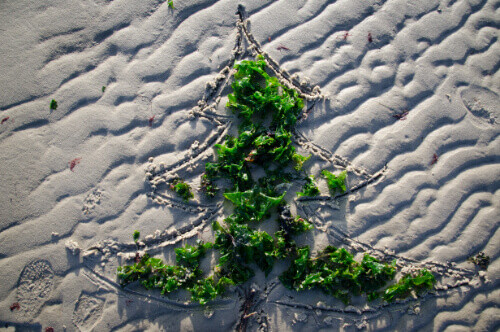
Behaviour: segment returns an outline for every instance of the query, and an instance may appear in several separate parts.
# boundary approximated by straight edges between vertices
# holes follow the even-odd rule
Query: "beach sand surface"
[[[500,2],[496,0],[262,0],[174,0],[175,10],[163,0],[15,0],[0,1],[0,307],[0,330],[100,331],[359,331],[496,331],[500,326],[499,252],[500,198]],[[174,263],[174,248],[200,240],[213,241],[212,220],[221,220],[227,211],[221,194],[208,200],[198,189],[205,162],[214,158],[213,146],[227,134],[236,132],[236,118],[225,109],[234,60],[253,58],[262,53],[276,76],[302,93],[308,107],[297,125],[295,141],[298,151],[313,156],[304,167],[318,178],[321,169],[348,170],[348,193],[340,198],[305,202],[286,196],[295,211],[310,219],[316,228],[299,239],[317,251],[329,244],[388,260],[397,259],[400,273],[427,267],[438,279],[434,292],[389,304],[355,297],[349,306],[316,290],[296,293],[283,287],[277,278],[288,264],[280,262],[267,277],[261,272],[244,285],[230,288],[224,296],[204,306],[189,302],[189,294],[183,290],[164,296],[134,284],[121,288],[116,277],[116,267],[133,262],[137,248],[131,237],[139,229],[145,251]],[[166,183],[178,175],[192,186],[195,198],[186,203],[169,191]],[[467,260],[482,251],[491,258],[486,272]],[[206,272],[216,260],[212,255],[202,263]],[[328,191],[324,182],[319,186],[324,195]]]

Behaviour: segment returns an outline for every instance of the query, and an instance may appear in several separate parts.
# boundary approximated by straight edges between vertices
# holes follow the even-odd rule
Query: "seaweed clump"
[[[391,302],[398,298],[401,299],[405,298],[414,293],[415,295],[421,293],[426,290],[431,290],[435,283],[435,279],[434,275],[427,270],[423,269],[411,274],[407,274],[404,276],[395,284],[386,289],[383,295],[383,297],[387,302]]]
[[[313,175],[304,175],[303,164],[311,157],[298,154],[292,141],[292,132],[304,105],[296,90],[288,88],[266,72],[266,63],[261,56],[255,61],[240,61],[235,64],[236,71],[227,107],[240,118],[237,137],[228,136],[223,143],[215,145],[216,161],[206,163],[201,180],[202,188],[209,197],[214,197],[218,189],[215,183],[218,179],[226,179],[230,184],[222,196],[234,205],[233,213],[223,220],[212,223],[215,236],[214,243],[198,243],[196,247],[191,246],[175,249],[177,265],[166,265],[159,259],[145,255],[133,265],[120,267],[118,277],[123,285],[139,280],[147,289],[158,288],[165,294],[183,287],[191,292],[191,300],[204,304],[223,294],[229,286],[242,284],[256,274],[251,267],[255,264],[268,276],[277,260],[290,259],[291,265],[279,278],[287,288],[299,291],[316,288],[347,303],[352,295],[366,295],[370,301],[381,296],[387,301],[406,296],[412,292],[432,288],[435,279],[426,269],[414,276],[405,276],[396,284],[383,291],[387,283],[395,278],[396,262],[382,262],[366,253],[360,263],[346,249],[329,246],[312,257],[308,246],[299,247],[293,237],[313,229],[312,224],[304,218],[292,215],[290,207],[284,200],[286,192],[281,192],[278,186],[294,179],[305,178],[306,182],[299,196],[316,196],[320,194]],[[336,176],[325,169],[322,174],[326,179],[331,195],[346,192],[346,171]],[[208,276],[204,276],[198,265],[208,249],[219,251],[219,261]],[[258,229],[259,223],[277,214],[278,231],[273,234]],[[192,195],[188,185],[177,179],[171,188],[187,201]],[[265,174],[258,179],[254,174],[256,169],[263,170]]]
[[[52,99],[50,103],[50,109],[52,110],[56,110],[58,106],[58,104],[56,100]]]
[[[327,184],[330,192],[332,194],[338,193],[342,193],[346,192],[346,186],[345,181],[347,176],[347,172],[345,171],[341,172],[339,175],[335,175],[330,172],[327,170],[323,170],[321,173],[323,177],[327,180]]]
[[[177,195],[187,202],[190,199],[194,197],[194,196],[189,185],[181,180],[182,179],[175,178],[170,185],[170,189],[174,191]]]
[[[490,262],[490,257],[485,254],[485,253],[481,251],[475,256],[470,257],[469,256],[468,261],[474,264],[480,268],[482,270],[487,270],[488,267]]]

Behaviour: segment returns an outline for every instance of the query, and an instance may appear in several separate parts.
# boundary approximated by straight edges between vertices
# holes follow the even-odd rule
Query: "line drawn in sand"
[[[84,264],[89,270],[85,275],[101,285],[105,284],[113,292],[123,292],[150,301],[155,301],[175,310],[205,310],[200,305],[181,302],[120,286],[115,280],[117,263],[103,269],[97,268],[118,257],[132,260],[138,250],[146,251],[150,254],[159,253],[165,248],[199,235],[215,220],[222,215],[222,203],[215,204],[187,203],[170,194],[166,194],[161,191],[169,182],[178,177],[177,172],[190,173],[196,165],[212,156],[212,147],[222,141],[228,132],[232,123],[231,117],[217,112],[224,89],[228,86],[235,71],[232,67],[233,63],[248,56],[262,55],[268,66],[282,84],[297,91],[308,104],[302,115],[304,120],[319,101],[326,99],[318,86],[313,86],[306,80],[300,80],[297,75],[291,75],[281,68],[261,47],[250,32],[243,8],[239,6],[236,26],[237,32],[234,47],[226,64],[213,80],[207,83],[204,95],[190,112],[190,117],[207,119],[216,127],[204,142],[194,142],[187,155],[168,167],[162,164],[156,165],[151,157],[146,168],[146,180],[152,190],[146,195],[155,203],[179,210],[198,217],[179,229],[168,229],[145,236],[144,240],[137,244],[132,242],[125,243],[109,240],[97,244],[87,249],[84,254]],[[324,231],[332,241],[339,242],[355,252],[366,252],[385,261],[396,259],[398,267],[409,269],[426,268],[451,280],[435,286],[435,291],[425,297],[440,297],[445,296],[454,289],[464,286],[471,286],[469,280],[475,275],[474,271],[457,268],[451,265],[437,262],[420,262],[394,254],[388,251],[375,248],[368,244],[353,239],[343,230],[324,219],[318,212],[317,206],[335,208],[339,198],[353,193],[383,178],[386,167],[374,173],[353,164],[346,158],[333,153],[313,142],[296,129],[293,134],[295,143],[315,156],[336,168],[348,171],[359,179],[357,183],[351,184],[346,193],[332,197],[304,197],[296,200],[297,206],[314,223],[316,228]],[[280,282],[275,278],[267,281],[262,290],[257,285],[237,287],[239,294],[237,302],[241,305],[241,316],[237,327],[247,327],[249,317],[254,317],[261,327],[266,331],[268,316],[262,308],[267,305],[283,306],[308,311],[317,311],[329,314],[341,314],[357,324],[371,318],[380,317],[382,308],[397,311],[408,307],[410,302],[416,303],[416,298],[374,305],[360,309],[351,305],[345,308],[308,305],[286,300],[273,300],[272,295]],[[226,308],[234,305],[234,299],[223,298],[212,302],[210,308]],[[296,321],[302,321],[305,317],[298,315]],[[326,318],[322,324],[331,325]]]

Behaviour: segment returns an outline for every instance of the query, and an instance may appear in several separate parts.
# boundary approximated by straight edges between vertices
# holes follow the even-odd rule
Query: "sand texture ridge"
[[[262,0],[174,0],[172,4],[164,0],[46,0],[0,0],[0,329],[26,331],[191,331],[494,331],[500,329],[500,231],[500,32],[500,0]],[[299,93],[306,103],[292,137],[299,153],[312,155],[303,168],[318,177],[322,169],[348,171],[347,193],[331,198],[324,183],[319,186],[322,195],[313,198],[293,196],[301,187],[291,184],[286,198],[295,211],[312,221],[314,229],[298,238],[317,252],[330,244],[361,255],[366,252],[384,261],[397,260],[398,275],[426,267],[438,280],[433,291],[390,303],[355,296],[349,306],[317,290],[297,292],[286,289],[278,278],[289,262],[278,262],[267,277],[259,269],[248,283],[228,289],[225,295],[203,306],[191,301],[185,289],[165,295],[133,283],[122,288],[117,279],[117,266],[133,263],[137,251],[175,263],[174,248],[200,240],[213,241],[212,223],[227,216],[227,203],[221,193],[210,199],[199,190],[205,163],[214,159],[214,145],[237,131],[237,118],[226,109],[235,62],[262,54],[272,75]],[[185,201],[169,190],[169,183],[178,176],[191,186],[195,198]],[[468,259],[483,251],[491,260],[486,270]],[[216,259],[215,252],[201,263],[207,274]],[[131,239],[134,229],[142,233],[138,245]]]

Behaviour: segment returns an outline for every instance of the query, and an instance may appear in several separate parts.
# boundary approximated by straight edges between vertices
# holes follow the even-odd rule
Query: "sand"
[[[16,330],[95,331],[224,331],[238,329],[273,331],[365,330],[372,331],[493,331],[500,327],[499,251],[500,197],[500,85],[499,2],[494,0],[318,0],[242,1],[174,0],[175,10],[165,1],[135,0],[42,1],[8,0],[0,2],[0,329]],[[301,239],[318,251],[330,244],[388,259],[396,258],[401,272],[426,267],[439,279],[434,292],[391,304],[355,299],[350,306],[316,291],[298,293],[284,289],[277,278],[287,264],[278,265],[267,278],[261,272],[243,286],[231,288],[225,296],[204,307],[188,301],[188,293],[179,292],[165,296],[133,284],[121,289],[116,280],[116,268],[136,254],[131,232],[138,229],[149,253],[173,261],[173,248],[200,239],[212,240],[211,221],[223,218],[224,205],[220,195],[211,201],[195,190],[195,199],[185,203],[166,188],[165,182],[179,175],[197,189],[205,162],[214,156],[213,145],[235,130],[235,119],[224,107],[235,59],[251,58],[262,53],[275,74],[308,101],[294,139],[300,152],[314,155],[305,168],[317,176],[323,167],[348,171],[348,193],[340,198],[303,201],[287,196],[295,209],[315,223],[315,230]],[[482,250],[492,259],[487,271],[481,271],[466,259]],[[51,99],[57,100],[58,109],[50,110]]]

